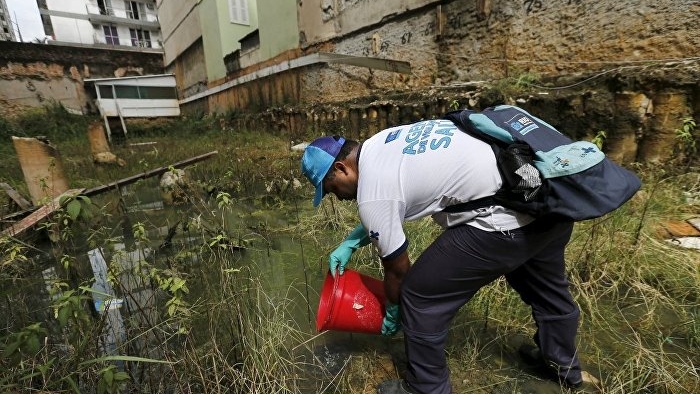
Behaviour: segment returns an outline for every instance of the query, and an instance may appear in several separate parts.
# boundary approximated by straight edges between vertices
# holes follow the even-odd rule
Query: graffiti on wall
[[[447,19],[447,24],[450,28],[455,29],[459,29],[463,26],[462,15],[460,14],[456,14],[452,15],[449,15]]]
[[[424,37],[425,36],[430,36],[434,35],[437,28],[437,24],[436,21],[430,21],[426,26],[422,33]]]

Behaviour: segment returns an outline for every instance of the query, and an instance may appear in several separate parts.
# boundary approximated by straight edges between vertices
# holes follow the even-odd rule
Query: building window
[[[99,91],[100,98],[105,99],[110,99],[114,98],[113,95],[112,87],[110,86],[99,85],[98,87]]]
[[[114,16],[114,11],[112,7],[111,0],[97,0],[99,11],[100,9],[100,14],[105,15],[109,15]]]
[[[135,29],[130,29],[130,34],[131,38],[132,46],[149,48],[152,47],[151,40],[150,31],[139,30]]]
[[[142,19],[146,19],[145,4],[140,2],[132,1],[125,1],[125,5],[126,13],[128,18],[138,20]]]
[[[105,41],[107,44],[114,45],[120,45],[119,43],[119,39],[117,30],[116,26],[111,26],[103,25],[103,29],[105,37]]]
[[[247,0],[229,0],[229,9],[230,19],[232,23],[247,25],[249,25],[249,20],[248,7]]]
[[[177,91],[175,87],[159,86],[145,86],[123,85],[118,85],[114,86],[110,85],[98,85],[99,93],[101,99],[114,99],[115,97],[112,91],[113,87],[117,99],[177,99]]]
[[[114,87],[115,88],[116,98],[123,99],[140,99],[138,86],[119,85]]]
[[[139,86],[139,95],[141,99],[177,99],[177,92],[175,87],[161,87]]]
[[[241,53],[246,53],[252,50],[259,48],[260,45],[259,30],[257,29],[245,36],[239,41],[241,48]]]

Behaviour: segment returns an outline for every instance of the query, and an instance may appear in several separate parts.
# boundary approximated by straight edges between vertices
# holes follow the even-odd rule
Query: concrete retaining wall
[[[132,75],[157,74],[163,73],[163,61],[162,53],[155,52],[101,49],[76,46],[51,45],[0,41],[0,115],[11,115],[28,107],[42,106],[51,101],[61,102],[68,109],[84,113],[96,111],[90,97],[93,92],[86,92],[83,81],[90,78],[117,77]]]

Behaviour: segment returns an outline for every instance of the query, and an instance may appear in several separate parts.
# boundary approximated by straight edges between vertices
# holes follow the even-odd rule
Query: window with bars
[[[107,44],[114,45],[120,45],[119,43],[119,39],[117,30],[116,26],[113,26],[103,25],[103,29],[105,37],[105,41]]]

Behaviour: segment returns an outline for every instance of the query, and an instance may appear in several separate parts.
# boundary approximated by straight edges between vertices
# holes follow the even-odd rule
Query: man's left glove
[[[387,303],[385,316],[382,323],[381,332],[382,335],[390,337],[395,335],[401,328],[400,308],[398,304]]]
[[[364,246],[370,243],[369,235],[361,223],[359,224],[330,255],[329,260],[329,268],[333,276],[342,275],[346,266],[350,259],[352,254],[360,247]],[[336,275],[336,269],[338,272]]]

